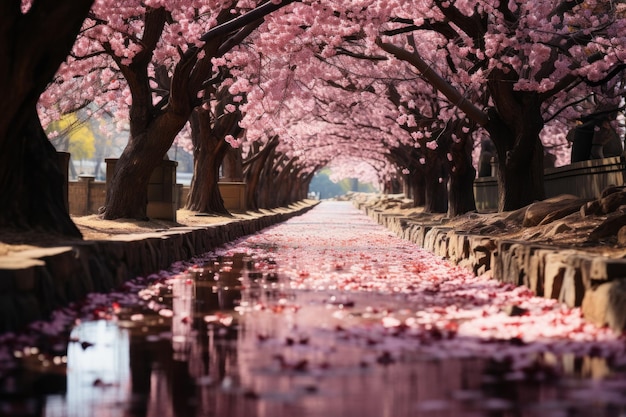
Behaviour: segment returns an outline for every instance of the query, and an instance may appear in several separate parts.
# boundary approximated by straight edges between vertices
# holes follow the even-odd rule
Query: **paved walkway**
[[[391,234],[346,202],[324,202],[309,212],[190,262],[178,262],[173,269],[129,283],[125,292],[91,296],[92,306],[108,320],[85,323],[74,331],[67,357],[69,367],[67,392],[42,398],[50,416],[258,416],[276,417],[335,416],[561,416],[570,415],[619,416],[626,411],[626,379],[618,370],[624,366],[624,339],[584,322],[578,310],[565,308],[552,300],[534,297],[527,289],[500,284],[486,276],[476,277]]]
[[[242,336],[238,340],[237,385],[257,399],[253,408],[263,416],[432,416],[491,415],[495,412],[518,412],[524,415],[559,415],[582,398],[588,387],[584,384],[569,392],[558,384],[541,386],[538,382],[570,374],[580,375],[583,361],[586,375],[606,372],[603,359],[590,359],[588,354],[607,357],[622,353],[622,343],[611,332],[583,322],[578,309],[568,309],[551,300],[535,297],[526,289],[501,284],[487,277],[477,277],[398,238],[346,202],[324,202],[312,211],[237,243],[220,253],[229,256],[243,251],[258,260],[256,266],[266,274],[274,272],[281,278],[270,293],[249,288],[240,307]],[[608,389],[601,394],[589,394],[594,398],[616,394]],[[552,397],[546,404],[539,404],[544,396]],[[602,415],[603,404],[592,415]],[[579,357],[579,367],[574,365],[573,356]],[[579,405],[583,412],[590,404]]]

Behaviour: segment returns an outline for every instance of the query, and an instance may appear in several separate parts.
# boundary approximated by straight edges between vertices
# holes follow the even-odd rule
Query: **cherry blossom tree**
[[[541,109],[559,93],[579,83],[604,83],[624,68],[624,4],[589,1],[544,1],[522,2],[482,1],[478,2],[433,0],[413,2],[411,7],[398,8],[390,13],[390,25],[377,40],[381,48],[418,68],[426,78],[471,119],[488,131],[496,147],[499,161],[498,179],[500,191],[499,210],[515,209],[543,197],[543,150],[539,136],[544,124]],[[486,107],[471,101],[458,90],[460,84],[478,89],[486,85],[490,100]]]
[[[5,98],[0,105],[0,192],[4,197],[0,209],[0,227],[15,228],[19,230],[38,230],[76,237],[82,236],[69,216],[63,195],[64,180],[57,163],[58,158],[43,129],[36,108],[37,101],[70,51],[93,0],[59,1],[34,0],[30,1],[5,0],[0,5],[0,86]]]
[[[238,78],[233,85],[238,89],[245,89],[248,99],[242,110],[244,117],[242,124],[246,129],[246,141],[270,141],[266,138],[280,137],[276,152],[284,159],[291,172],[306,173],[303,182],[310,181],[314,172],[340,156],[353,155],[351,161],[358,160],[367,152],[377,160],[384,159],[385,149],[380,138],[385,134],[370,123],[360,96],[362,92],[352,85],[344,71],[320,61],[312,49],[298,48],[287,53],[277,52],[275,43],[264,44],[265,40],[263,34],[253,41],[248,61],[234,72]],[[372,89],[366,101],[371,104],[378,100]],[[282,42],[281,47],[291,48],[288,42]],[[280,167],[280,175],[285,176],[287,171]],[[278,18],[273,15],[270,19],[274,22]],[[374,143],[367,142],[375,136]]]
[[[57,79],[56,86],[62,89],[79,86],[80,95],[71,97],[74,102],[84,100],[108,101],[112,109],[118,111],[120,121],[128,121],[130,135],[128,144],[120,156],[111,180],[107,185],[107,194],[103,216],[108,219],[123,218],[146,218],[147,186],[150,175],[163,158],[177,134],[187,122],[195,108],[203,103],[202,94],[217,74],[212,60],[227,52],[263,22],[263,16],[291,2],[287,0],[281,3],[266,2],[258,6],[255,2],[189,1],[165,2],[159,1],[143,2],[131,0],[110,0],[97,2],[70,59]],[[51,99],[60,94],[51,90]]]
[[[404,168],[411,172],[410,184],[415,187],[429,185],[428,193],[414,192],[415,196],[428,196],[420,202],[427,211],[445,211],[447,206],[446,181],[449,171],[455,172],[455,179],[463,170],[455,168],[451,158],[460,152],[448,152],[451,143],[462,142],[452,139],[452,130],[440,128],[435,138],[440,139],[441,146],[431,139],[433,125],[438,122],[439,110],[429,112],[429,117],[422,120],[424,131],[417,131],[415,121],[417,114],[408,116],[405,109],[419,113],[415,103],[420,100],[420,106],[428,107],[437,100],[437,92],[420,95],[419,91],[433,89],[422,82],[404,65],[383,56],[371,54],[358,39],[352,40],[329,53],[313,42],[303,48],[300,42],[305,36],[300,32],[296,44],[282,43],[282,49],[276,52],[276,45],[263,45],[264,38],[254,39],[254,46],[263,52],[255,55],[238,75],[244,80],[250,99],[243,109],[247,137],[261,137],[269,126],[279,130],[281,140],[291,137],[301,142],[314,142],[304,154],[312,166],[323,166],[342,156],[341,161],[352,164],[361,158],[370,161],[387,158],[387,165],[394,164],[396,169],[378,169],[386,176],[376,182],[387,183]],[[472,182],[475,175],[471,165],[470,152],[466,152],[465,160],[469,179],[464,188],[467,204],[454,212],[465,212],[474,208]],[[265,60],[268,69],[254,64]],[[460,189],[455,184],[450,191],[456,194]],[[407,97],[400,98],[399,89],[406,92]],[[273,15],[272,21],[280,20],[281,15]],[[293,123],[285,123],[291,119],[298,119]],[[448,126],[444,119],[440,126]],[[429,153],[431,157],[425,158],[423,153]],[[317,153],[320,158],[312,160]],[[374,149],[377,155],[370,155]],[[289,99],[295,95],[297,100]]]
[[[496,144],[499,162],[500,206],[502,210],[516,208],[543,197],[543,146],[541,140],[554,140],[543,130],[545,122],[554,116],[546,110],[554,103],[564,100],[564,94],[587,94],[591,85],[604,85],[623,68],[623,52],[618,43],[623,12],[619,5],[608,6],[592,2],[538,2],[532,5],[514,1],[504,4],[483,1],[479,3],[436,1],[415,1],[409,7],[392,2],[369,2],[366,9],[362,3],[335,1],[332,6],[313,4],[307,12],[298,4],[289,18],[282,14],[272,15],[270,25],[285,31],[280,47],[269,42],[277,34],[270,30],[255,39],[255,47],[274,60],[284,59],[283,70],[291,69],[291,73],[279,75],[278,79],[296,78],[302,90],[312,88],[319,79],[340,89],[367,88],[373,77],[349,76],[358,63],[338,64],[336,58],[358,58],[367,62],[376,62],[379,71],[390,70],[397,63],[382,66],[375,43],[393,56],[413,65],[429,83],[451,102],[452,106],[440,106],[430,117],[439,121],[421,129],[422,138],[438,138],[420,142],[399,133],[386,142],[399,166],[413,164],[408,171],[414,184],[421,181],[433,188],[426,194],[432,202],[438,201],[435,184],[443,184],[450,175],[451,190],[462,190],[467,198],[455,198],[451,213],[460,213],[472,209],[471,183],[474,171],[469,158],[473,145],[472,130],[478,127],[486,130]],[[268,108],[282,108],[286,88],[268,80],[261,93],[253,92],[244,120],[255,120],[255,125],[270,126],[261,115]],[[273,105],[267,104],[252,112],[257,96],[274,97]],[[338,109],[342,98],[326,99]],[[405,126],[406,131],[416,136],[416,126]],[[397,110],[407,109],[407,104],[396,101]],[[355,130],[363,131],[364,125],[352,124]],[[436,102],[441,96],[433,94],[430,100]],[[347,116],[333,122],[346,123]],[[449,161],[447,169],[436,171]],[[337,26],[341,28],[330,32],[329,27]],[[429,209],[442,210],[429,203]],[[300,94],[295,90],[288,94]]]
[[[224,158],[231,148],[232,139],[240,135],[243,131],[238,124],[241,119],[241,113],[234,105],[233,96],[228,91],[228,86],[221,86],[217,92],[205,91],[204,98],[214,96],[213,100],[206,100],[205,104],[194,109],[191,118],[191,125],[194,154],[194,171],[188,199],[185,205],[187,209],[204,213],[230,214],[225,207],[218,188],[219,170]]]

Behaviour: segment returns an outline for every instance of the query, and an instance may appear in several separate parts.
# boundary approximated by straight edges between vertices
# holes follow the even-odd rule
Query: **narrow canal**
[[[452,417],[501,416],[626,416],[626,362],[624,339],[585,322],[577,309],[566,308],[553,301],[535,297],[524,288],[505,285],[454,266],[392,235],[346,202],[323,202],[312,211],[191,261],[174,264],[170,271],[138,278],[111,294],[92,294],[85,302],[57,312],[50,322],[36,323],[27,335],[0,334],[0,415],[50,417],[82,416],[175,417],[213,416],[314,417],[357,416],[361,417],[448,416]]]

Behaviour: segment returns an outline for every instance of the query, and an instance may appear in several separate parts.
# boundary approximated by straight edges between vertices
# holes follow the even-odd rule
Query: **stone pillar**
[[[492,157],[490,161],[491,167],[491,177],[497,177],[498,175],[498,171],[499,167],[498,163],[498,159],[495,155],[494,157]]]
[[[76,199],[75,197],[76,206],[73,211],[76,210],[74,214],[85,215],[91,214],[91,200],[90,196],[91,192],[91,186],[95,180],[95,176],[82,174],[78,176],[78,186],[76,192]]]
[[[230,148],[227,152],[222,162],[223,178],[219,181],[230,182],[239,182],[243,181],[243,167],[242,162],[241,153],[240,149]]]
[[[147,215],[150,218],[176,221],[176,214],[179,204],[178,197],[178,190],[176,186],[176,170],[178,162],[171,160],[162,160],[159,166],[156,167],[149,180],[147,194],[148,194]],[[111,158],[104,159],[107,167],[106,172],[107,183],[109,182],[114,172],[117,159]]]
[[[178,190],[176,186],[176,169],[179,162],[171,160],[163,160],[160,165],[153,172],[150,178],[148,186],[148,197],[147,216],[153,218],[176,221],[176,213],[179,205],[178,198]]]
[[[57,160],[60,171],[64,178],[63,192],[63,196],[65,204],[66,210],[69,214],[69,199],[68,192],[69,184],[68,186],[69,177],[68,172],[69,168],[70,154],[69,152],[57,152],[58,161]]]

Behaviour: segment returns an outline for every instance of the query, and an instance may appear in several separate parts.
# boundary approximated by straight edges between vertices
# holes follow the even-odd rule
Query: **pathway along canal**
[[[307,213],[186,263],[177,263],[168,271],[136,279],[117,292],[91,295],[85,302],[57,312],[51,322],[39,322],[23,335],[0,334],[0,415],[61,417],[152,416],[380,417],[431,416],[626,416],[626,358],[623,338],[585,322],[577,309],[566,308],[553,301],[535,297],[525,288],[503,285],[484,276],[477,277],[397,238],[346,202],[324,202]],[[67,323],[73,323],[69,344],[63,336]]]

